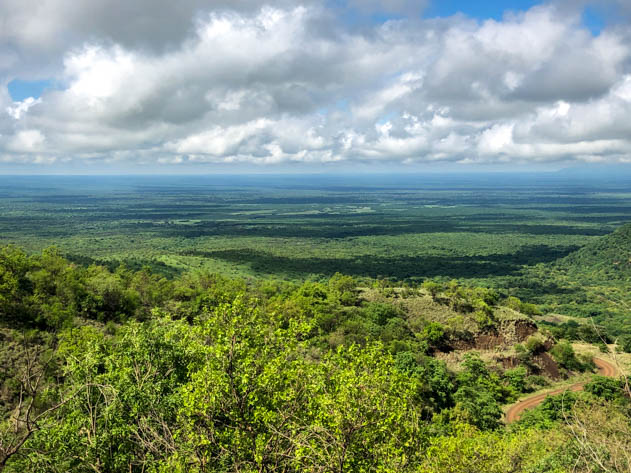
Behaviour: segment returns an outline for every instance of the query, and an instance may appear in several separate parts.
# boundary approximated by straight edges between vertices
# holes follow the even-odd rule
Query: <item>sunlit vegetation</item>
[[[631,447],[629,386],[625,379],[596,377],[593,357],[576,348],[576,342],[590,343],[596,352],[631,352],[628,292],[631,206],[627,184],[571,183],[521,178],[502,187],[495,180],[455,178],[448,189],[433,177],[371,177],[358,184],[343,178],[216,178],[5,178],[1,181],[0,326],[0,471],[17,472],[463,472],[628,472]],[[504,409],[524,396],[580,381],[585,390],[551,397],[510,426],[504,423]]]
[[[368,280],[337,274],[326,280],[301,282],[234,279],[202,272],[168,279],[146,268],[136,271],[120,266],[113,271],[99,265],[83,266],[64,259],[55,248],[31,256],[16,247],[5,247],[0,254],[0,313],[3,373],[0,382],[0,470],[17,471],[393,471],[515,471],[572,471],[578,463],[591,472],[590,448],[578,434],[581,428],[589,429],[589,442],[602,443],[606,433],[616,429],[616,450],[603,454],[607,462],[627,445],[623,423],[608,424],[604,419],[617,418],[630,407],[623,382],[604,378],[593,381],[573,402],[583,403],[578,411],[566,406],[552,414],[547,403],[507,431],[501,407],[534,388],[538,374],[535,357],[548,350],[569,375],[589,368],[566,342],[553,343],[542,332],[524,340],[523,363],[506,370],[483,359],[476,351],[466,352],[457,368],[451,368],[436,355],[454,350],[458,343],[506,330],[507,323],[534,324],[526,312],[538,313],[538,308],[492,289],[471,287],[452,281],[399,286],[385,280]],[[405,303],[415,300],[434,308],[425,318]],[[438,307],[463,321],[443,324]]]

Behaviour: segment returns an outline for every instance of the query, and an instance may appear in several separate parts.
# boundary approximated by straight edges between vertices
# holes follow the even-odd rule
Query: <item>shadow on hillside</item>
[[[235,264],[247,265],[253,270],[262,274],[305,276],[312,274],[330,276],[337,272],[354,276],[385,277],[400,279],[420,277],[478,278],[492,276],[517,276],[524,265],[550,262],[567,255],[576,248],[552,248],[542,245],[533,245],[521,249],[513,254],[500,254],[484,256],[422,256],[406,255],[390,257],[362,255],[352,259],[340,258],[308,258],[279,256],[253,249],[243,249],[212,251],[195,250],[183,253],[189,255],[220,259]]]
[[[386,217],[374,217],[359,219],[355,216],[351,217],[334,215],[328,218],[321,216],[292,216],[292,220],[276,217],[264,216],[251,218],[246,221],[236,222],[217,222],[205,221],[189,227],[178,225],[162,225],[158,227],[151,223],[136,223],[124,224],[120,226],[136,231],[152,231],[163,236],[172,237],[194,238],[208,236],[236,236],[283,238],[347,238],[367,236],[393,236],[409,234],[448,233],[474,233],[548,235],[574,235],[599,236],[607,234],[608,230],[568,226],[539,224],[527,225],[504,223],[482,222],[471,219],[434,219],[413,222],[398,220],[390,220]]]

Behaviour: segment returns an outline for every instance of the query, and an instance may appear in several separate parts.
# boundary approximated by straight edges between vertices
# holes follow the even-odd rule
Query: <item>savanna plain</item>
[[[631,470],[630,392],[626,377],[631,348],[631,177],[623,173],[586,175],[571,171],[534,174],[443,174],[95,176],[2,176],[0,187],[0,471],[103,472],[230,471],[601,472]]]

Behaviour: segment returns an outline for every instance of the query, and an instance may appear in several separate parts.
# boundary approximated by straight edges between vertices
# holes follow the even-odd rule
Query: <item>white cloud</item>
[[[17,120],[18,120],[33,106],[41,103],[41,99],[36,99],[32,97],[28,97],[22,101],[15,102],[11,105],[6,108],[6,112],[12,117]]]
[[[31,152],[37,152],[41,151],[43,145],[46,140],[41,131],[33,129],[18,131],[9,141],[7,148],[9,151],[13,151],[18,153]]]
[[[5,84],[15,77],[40,78],[49,73],[63,88],[46,91],[41,98],[10,103],[5,90],[0,95],[0,152],[4,161],[39,162],[100,160],[113,163],[242,163],[273,164],[293,162],[322,163],[337,161],[448,162],[617,161],[628,160],[631,147],[631,42],[625,28],[612,28],[595,37],[580,24],[580,14],[549,5],[506,16],[502,21],[477,21],[461,16],[437,20],[405,19],[357,29],[336,20],[332,12],[314,0],[297,6],[281,2],[262,7],[251,1],[217,3],[211,12],[200,1],[164,2],[165,10],[157,14],[153,5],[144,24],[134,12],[141,7],[112,0],[95,0],[92,12],[118,8],[130,15],[131,24],[139,25],[135,34],[108,16],[98,19],[81,5],[63,0],[52,0],[37,7],[29,1],[0,0],[0,5],[14,21],[9,29],[0,33],[6,52],[0,55],[0,83]],[[368,11],[406,12],[410,2],[368,2],[353,5]],[[13,55],[26,63],[6,60]]]
[[[375,12],[381,12],[401,14],[418,15],[427,7],[429,1],[419,0],[351,0],[349,3],[350,6],[357,8],[361,11],[370,13]]]

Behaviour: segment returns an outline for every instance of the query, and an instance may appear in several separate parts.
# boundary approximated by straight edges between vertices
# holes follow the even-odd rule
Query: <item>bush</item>
[[[549,384],[547,379],[543,376],[539,375],[531,375],[526,378],[527,388],[530,391],[534,391],[538,389],[546,386]]]
[[[391,319],[399,317],[403,315],[402,311],[392,304],[378,303],[367,303],[362,309],[364,316],[369,320],[378,325],[383,326]]]
[[[524,366],[519,366],[513,369],[507,370],[504,373],[504,377],[512,388],[519,393],[527,392],[527,384],[526,380],[527,370]]]
[[[426,281],[422,283],[422,288],[426,290],[430,295],[434,300],[438,294],[443,291],[443,286],[440,284],[433,281]]]
[[[445,331],[444,327],[440,324],[435,322],[431,322],[425,326],[420,334],[417,335],[419,339],[427,341],[430,346],[434,348],[440,348],[444,345],[446,337]]]
[[[537,336],[533,335],[528,338],[525,343],[525,348],[529,354],[534,355],[544,350],[545,346],[543,339]]]
[[[609,401],[621,399],[625,398],[624,385],[620,380],[601,376],[594,376],[592,380],[585,385],[585,391]]]
[[[562,367],[568,370],[575,371],[580,371],[584,370],[584,365],[578,360],[571,344],[566,341],[561,341],[554,346],[550,352],[557,363]]]
[[[631,353],[631,335],[623,335],[617,340],[617,344],[623,352],[627,353]]]

